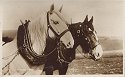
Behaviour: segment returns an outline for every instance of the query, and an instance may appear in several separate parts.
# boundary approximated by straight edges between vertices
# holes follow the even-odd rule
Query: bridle
[[[58,58],[57,61],[62,64],[63,63],[69,63],[71,62],[67,61],[66,60],[63,54],[62,55],[62,51],[60,47],[61,47],[62,43],[60,40],[60,39],[63,35],[69,31],[69,29],[64,30],[62,33],[58,34],[54,29],[50,23],[49,20],[49,12],[47,12],[47,27],[48,25],[47,32],[50,28],[51,30],[54,34],[55,34],[57,42],[57,45],[55,49],[57,49],[58,54]],[[50,51],[50,53],[51,53],[51,52]]]
[[[51,25],[49,21],[49,12],[47,12],[47,23],[48,29],[51,29],[52,31],[56,36],[57,40],[61,40],[60,39],[63,35],[69,31],[69,29],[64,30],[61,34],[56,33],[56,31],[54,29]]]
[[[90,46],[91,51],[92,50],[100,44],[98,40],[97,39],[95,43],[94,46],[91,46],[92,44],[89,37],[87,35],[86,37]],[[96,37],[93,35],[92,35],[92,36]]]
[[[86,41],[88,41],[88,44],[89,44],[89,53],[92,54],[92,50],[97,47],[98,45],[100,45],[99,41],[96,42],[96,44],[94,44],[94,46],[91,46],[93,44],[91,43],[90,39],[87,35],[83,30],[79,29],[79,33],[82,32],[82,36],[84,36],[85,39],[86,39]],[[81,24],[80,24],[81,25]],[[82,27],[81,28],[82,28]],[[78,31],[78,30],[77,31]],[[78,32],[77,32],[78,33]]]

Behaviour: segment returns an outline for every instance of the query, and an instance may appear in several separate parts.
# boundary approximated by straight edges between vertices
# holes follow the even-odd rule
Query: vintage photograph
[[[100,77],[106,75],[114,76],[123,77],[124,73],[123,65],[124,61],[123,43],[124,27],[124,6],[125,0],[5,0],[1,0],[0,7],[1,5],[0,16],[0,25],[2,26],[2,30],[1,57],[1,72],[3,76],[20,75],[24,75],[22,76],[29,75],[73,75],[99,75]]]

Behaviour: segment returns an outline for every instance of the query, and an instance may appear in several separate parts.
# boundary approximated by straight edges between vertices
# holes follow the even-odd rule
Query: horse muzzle
[[[97,60],[101,58],[103,54],[103,51],[101,45],[97,45],[92,51],[91,56],[92,59],[96,61]]]

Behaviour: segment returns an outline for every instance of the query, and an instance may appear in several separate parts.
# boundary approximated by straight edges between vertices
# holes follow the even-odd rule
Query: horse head
[[[97,35],[97,33],[94,28],[93,23],[93,16],[88,22],[88,14],[83,22],[73,23],[69,26],[69,28],[73,36],[74,40],[74,49],[76,49],[78,45],[80,45],[84,51],[84,53],[90,53],[90,54],[92,58],[92,59],[96,60],[100,58],[101,58],[103,53],[102,48],[99,42]]]
[[[93,15],[89,21],[88,20],[88,15],[87,15],[83,23],[82,24],[84,33],[87,41],[88,41],[89,47],[90,48],[89,52],[91,55],[91,57],[95,60],[97,60],[101,58],[102,57],[103,51],[98,39],[96,30],[94,29],[93,22]]]
[[[49,33],[48,31],[50,37],[54,39],[55,38],[59,38],[61,42],[65,45],[66,48],[73,48],[74,42],[74,40],[68,28],[67,23],[68,23],[61,13],[61,9],[57,11],[56,9],[55,11],[54,4],[52,4],[49,11],[47,13],[47,21],[49,28],[48,26],[49,30],[48,28]]]

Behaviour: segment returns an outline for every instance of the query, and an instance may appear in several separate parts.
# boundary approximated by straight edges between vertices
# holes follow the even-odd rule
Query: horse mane
[[[42,54],[43,53],[46,46],[46,39],[48,38],[47,27],[48,29],[47,22],[47,12],[45,12],[47,11],[43,12],[37,17],[29,23],[28,28],[29,32],[29,36],[31,40],[33,50],[38,54]],[[55,11],[54,9],[53,13],[57,14],[59,18],[63,20],[64,22],[68,24],[68,23],[65,19],[63,15],[58,11]]]
[[[39,54],[43,53],[44,50],[46,45],[47,31],[47,25],[46,12],[42,12],[44,13],[40,14],[40,16],[36,17],[37,18],[32,21],[31,20],[31,24],[30,22],[28,28],[29,30],[29,34],[31,38],[32,46],[34,50],[37,54]]]

